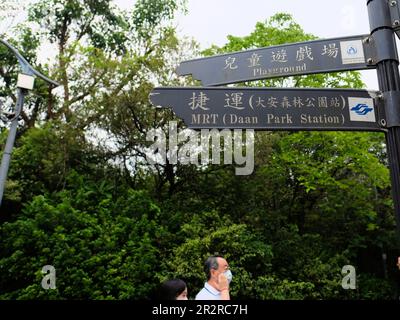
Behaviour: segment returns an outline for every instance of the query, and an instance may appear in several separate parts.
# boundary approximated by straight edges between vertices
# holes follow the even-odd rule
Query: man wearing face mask
[[[230,300],[229,289],[229,285],[232,279],[232,274],[230,270],[227,261],[223,257],[217,256],[212,256],[206,259],[205,266],[205,271],[207,275],[207,281],[202,289],[196,296],[195,300]]]

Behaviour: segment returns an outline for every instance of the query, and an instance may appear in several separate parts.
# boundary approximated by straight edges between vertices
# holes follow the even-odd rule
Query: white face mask
[[[230,270],[226,270],[224,273],[224,274],[226,277],[228,281],[228,283],[231,283],[233,276],[231,271]]]

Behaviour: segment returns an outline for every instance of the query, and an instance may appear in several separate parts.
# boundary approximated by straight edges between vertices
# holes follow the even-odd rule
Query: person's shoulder
[[[195,300],[220,300],[220,299],[219,295],[215,295],[209,291],[205,287],[201,289],[197,295],[196,294]]]
[[[207,289],[207,284],[205,284],[205,285],[198,293],[195,298],[195,300],[217,300],[219,299],[218,294],[214,294],[211,289],[211,292],[210,289]]]
[[[197,294],[195,297],[195,300],[204,300],[204,295],[206,294],[204,286]]]

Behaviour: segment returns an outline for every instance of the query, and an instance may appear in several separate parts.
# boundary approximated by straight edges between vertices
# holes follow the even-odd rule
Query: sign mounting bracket
[[[400,91],[387,91],[382,93],[382,99],[378,99],[380,100],[384,99],[383,100],[386,119],[386,126],[387,128],[396,127],[400,127],[400,114],[397,109],[400,104]]]
[[[391,29],[379,29],[370,36],[364,39],[364,47],[366,55],[366,60],[368,64],[375,66],[379,63],[386,60],[392,60],[399,61],[397,52],[393,38],[393,33]]]

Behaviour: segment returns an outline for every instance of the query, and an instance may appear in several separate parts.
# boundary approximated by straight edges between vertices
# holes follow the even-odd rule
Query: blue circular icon
[[[357,54],[357,49],[351,46],[351,47],[348,48],[347,52],[349,55],[353,55]]]

